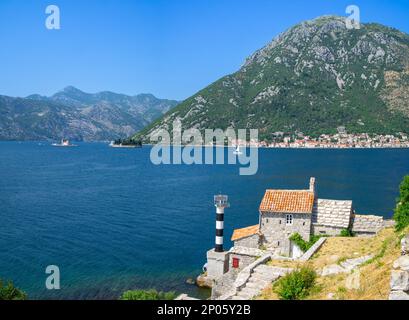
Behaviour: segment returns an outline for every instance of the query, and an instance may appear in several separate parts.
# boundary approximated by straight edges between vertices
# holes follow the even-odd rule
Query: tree
[[[397,201],[397,205],[395,210],[394,217],[393,217],[396,222],[396,230],[399,231],[403,230],[405,227],[409,225],[409,176],[405,176],[400,186],[400,195]]]
[[[9,283],[5,286],[1,280],[0,281],[0,300],[24,300],[28,297],[27,296],[24,292],[14,286],[12,282],[7,282]]]

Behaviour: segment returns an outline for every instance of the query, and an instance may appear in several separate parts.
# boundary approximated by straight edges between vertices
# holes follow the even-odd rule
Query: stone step
[[[266,273],[272,272],[273,269],[274,271],[274,267],[268,266],[263,264],[258,266],[253,270],[256,272],[268,272]]]
[[[241,290],[240,289],[239,295],[243,294],[254,297],[255,296],[259,294],[260,290],[258,289],[254,289],[246,287]]]
[[[254,289],[263,289],[270,285],[272,283],[269,281],[249,281],[246,285],[246,287]]]
[[[259,273],[255,273],[251,276],[256,280],[262,280],[271,282],[275,280],[280,276],[276,274],[267,274]]]
[[[271,277],[276,273],[272,272],[261,271],[257,271],[252,274],[263,276],[266,277]]]
[[[290,268],[286,268],[271,266],[264,265],[260,265],[254,269],[254,272],[257,273],[262,272],[260,273],[267,274],[277,274],[281,276],[282,276],[292,271],[292,269]]]
[[[238,296],[240,299],[238,300],[250,300],[254,297],[253,296],[245,293],[240,292],[239,291]]]

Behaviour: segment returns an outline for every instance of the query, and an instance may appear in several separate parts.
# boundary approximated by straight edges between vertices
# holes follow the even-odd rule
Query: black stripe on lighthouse
[[[215,252],[220,252],[218,253],[224,252],[223,247],[224,224],[224,213],[217,213],[216,216],[216,229],[215,248]],[[223,210],[222,208],[218,208],[218,210]]]

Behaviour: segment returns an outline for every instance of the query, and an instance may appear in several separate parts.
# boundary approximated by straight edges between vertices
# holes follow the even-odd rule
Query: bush
[[[177,297],[175,292],[159,292],[155,290],[151,289],[153,290],[132,290],[124,292],[121,297],[120,300],[173,300]]]
[[[347,229],[343,229],[342,231],[341,229],[340,236],[343,237],[353,237],[356,235],[351,231],[353,230]]]
[[[289,238],[289,240],[293,242],[304,252],[306,252],[308,249],[308,242],[305,241],[300,234],[296,233]]]
[[[403,230],[405,227],[409,225],[409,176],[405,176],[400,186],[400,195],[397,201],[397,204],[393,218],[396,222],[396,230],[399,231]]]
[[[305,241],[300,234],[296,233],[289,238],[289,240],[291,240],[293,242],[304,252],[308,251],[321,237],[322,236],[317,235],[311,236],[309,242]]]
[[[317,275],[315,271],[309,267],[303,267],[297,270],[296,270],[280,279],[276,284],[275,288],[275,292],[279,295],[280,299],[285,300],[299,300],[303,299],[308,296],[312,289],[314,288]]]
[[[7,282],[9,283],[5,286],[1,280],[0,281],[0,300],[23,300],[27,299],[27,295],[22,291],[14,286],[12,282]]]

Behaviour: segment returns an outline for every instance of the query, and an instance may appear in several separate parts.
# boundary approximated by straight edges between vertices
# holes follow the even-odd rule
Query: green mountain
[[[196,128],[200,130],[220,128],[224,130],[230,127],[238,129],[251,128],[259,129],[259,140],[270,140],[273,132],[302,132],[313,136],[325,133],[335,133],[338,126],[345,126],[350,133],[384,133],[409,132],[409,35],[397,30],[377,24],[362,24],[360,29],[346,29],[345,18],[333,16],[324,16],[297,25],[278,36],[271,42],[248,58],[240,70],[217,81],[186,100],[161,118],[134,136],[134,138],[149,141],[149,135],[160,128],[172,130],[172,124],[175,119],[181,119],[183,129]]]
[[[112,140],[127,137],[144,127],[177,105],[177,101],[159,99],[150,94],[143,94],[131,96],[109,92],[104,92],[93,94],[83,92],[73,87],[68,87],[50,97],[46,97],[39,95],[32,95],[25,98],[16,98],[4,96],[0,96],[0,140],[56,140],[64,138],[80,141]]]

